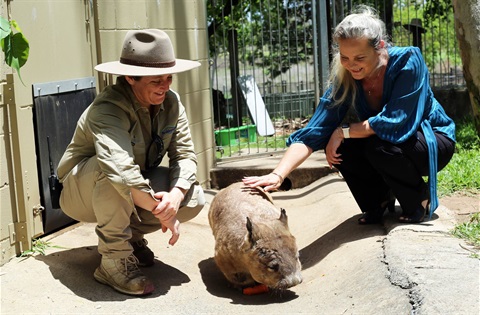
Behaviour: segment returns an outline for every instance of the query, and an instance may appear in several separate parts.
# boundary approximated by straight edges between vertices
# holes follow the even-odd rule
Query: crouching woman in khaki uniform
[[[202,188],[196,182],[197,163],[185,110],[178,95],[170,89],[173,74],[199,67],[199,62],[175,58],[170,38],[159,29],[129,31],[125,38],[120,60],[101,64],[96,67],[97,71],[118,75],[116,84],[106,87],[80,117],[73,138],[59,164],[58,173],[63,186],[60,202],[62,210],[73,219],[84,222],[97,222],[98,250],[102,256],[101,263],[94,274],[96,280],[126,294],[139,295],[151,293],[154,289],[153,283],[146,278],[138,266],[150,266],[154,264],[154,253],[148,248],[144,235],[161,229],[172,233],[169,243],[173,246],[179,237],[179,224],[196,216],[205,204]],[[169,168],[159,166],[166,153],[169,159]]]

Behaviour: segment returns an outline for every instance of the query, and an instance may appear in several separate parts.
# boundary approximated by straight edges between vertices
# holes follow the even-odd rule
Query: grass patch
[[[480,213],[476,213],[471,216],[469,221],[456,226],[451,233],[457,237],[462,238],[466,240],[471,244],[475,246],[480,249]]]
[[[476,194],[480,193],[480,139],[472,119],[467,119],[456,124],[456,139],[457,137],[456,151],[448,165],[443,170],[438,173],[438,191],[440,196],[450,195],[459,191]]]
[[[474,149],[464,150],[459,150],[455,153],[450,162],[443,170],[438,173],[438,191],[440,196],[450,195],[456,192],[461,191],[474,194],[480,192],[480,151],[479,147]]]
[[[458,225],[453,229],[452,234],[457,237],[463,239],[468,243],[474,247],[475,251],[471,251],[472,253],[472,257],[476,258],[480,258],[480,213],[476,213],[471,216],[469,221]]]
[[[456,151],[450,162],[438,175],[438,191],[440,196],[449,195],[457,192],[478,195],[480,191],[480,139],[472,119],[467,119],[456,124],[456,136],[457,140]],[[455,226],[451,233],[455,236],[464,240],[473,246],[475,250],[471,250],[473,258],[480,258],[480,213],[477,212],[472,215],[469,221]]]
[[[46,250],[50,248],[61,248],[61,247],[54,245],[53,245],[49,242],[45,241],[41,239],[35,239],[32,243],[32,248],[23,252],[22,251],[21,257],[30,257],[34,256],[38,254],[43,255],[45,255]]]

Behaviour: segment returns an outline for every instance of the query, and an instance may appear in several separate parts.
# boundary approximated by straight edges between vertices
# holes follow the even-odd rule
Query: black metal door
[[[96,94],[93,78],[55,82],[34,85],[34,103],[33,114],[38,171],[41,202],[44,207],[43,216],[44,232],[47,234],[76,222],[64,214],[60,208],[58,200],[61,187],[56,180],[56,171],[59,161],[72,138],[78,118],[93,100]],[[81,82],[87,82],[86,86]]]

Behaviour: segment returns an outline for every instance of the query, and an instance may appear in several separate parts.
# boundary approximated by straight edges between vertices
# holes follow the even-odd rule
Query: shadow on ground
[[[98,254],[96,246],[87,246],[58,252],[43,256],[36,256],[35,259],[39,260],[48,265],[53,277],[59,281],[68,288],[76,295],[95,302],[100,301],[123,301],[133,298],[137,299],[140,297],[120,294],[107,285],[101,285],[94,279],[93,274],[95,270],[100,264],[101,256]],[[155,286],[155,290],[153,294],[141,298],[154,298],[158,296],[164,295],[174,286],[178,286],[190,282],[190,278],[185,274],[177,269],[163,263],[156,259],[154,266],[147,268],[142,268],[143,273],[152,280]]]
[[[370,238],[372,237],[386,235],[386,232],[382,225],[378,224],[374,225],[359,225],[357,222],[361,215],[357,215],[348,219],[313,242],[300,250],[300,262],[301,260],[303,270],[313,267],[333,251],[345,244],[366,238]]]
[[[233,288],[224,277],[223,275],[216,265],[213,258],[209,258],[202,261],[198,264],[202,278],[208,292],[213,295],[218,297],[232,299],[232,304],[253,305],[263,305],[285,303],[298,298],[298,295],[292,291],[288,290],[282,291],[272,291],[266,294],[254,295],[245,295],[238,289]]]

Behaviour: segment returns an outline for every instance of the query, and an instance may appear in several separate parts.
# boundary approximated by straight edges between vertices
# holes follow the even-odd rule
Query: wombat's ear
[[[281,222],[287,226],[288,226],[288,218],[286,214],[286,210],[282,208],[281,209],[281,213],[280,218],[279,218]]]
[[[256,241],[256,239],[254,235],[254,230],[253,232],[254,227],[253,224],[249,218],[248,216],[247,219],[246,226],[248,233],[248,240],[252,246],[255,245]]]

